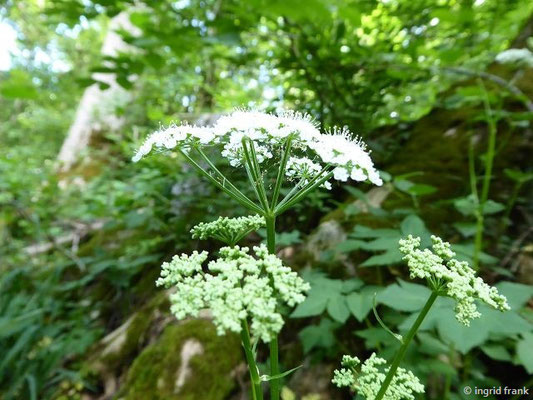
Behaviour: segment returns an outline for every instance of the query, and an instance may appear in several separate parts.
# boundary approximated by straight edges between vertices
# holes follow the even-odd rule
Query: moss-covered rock
[[[119,372],[127,367],[148,341],[153,333],[157,334],[160,327],[166,325],[169,314],[169,309],[170,305],[166,292],[160,292],[147,304],[129,318],[124,324],[107,336],[101,341],[102,349],[97,355],[98,363],[108,371]]]
[[[220,400],[226,398],[235,388],[236,383],[232,375],[240,361],[242,354],[238,338],[233,335],[217,336],[215,329],[211,322],[207,320],[191,320],[184,323],[167,326],[158,340],[144,349],[140,355],[136,358],[128,372],[127,377],[119,393],[115,398],[122,400],[144,400],[148,399],[157,400]]]

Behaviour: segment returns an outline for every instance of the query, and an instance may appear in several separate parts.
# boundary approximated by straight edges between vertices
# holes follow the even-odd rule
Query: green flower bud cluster
[[[342,361],[343,368],[334,371],[334,377],[332,382],[339,387],[348,387],[362,395],[367,400],[374,400],[378,393],[389,369],[386,365],[386,360],[378,357],[373,353],[361,366],[359,371],[356,369],[360,362],[359,358],[344,355]],[[424,387],[419,380],[412,372],[402,368],[398,368],[383,398],[385,400],[415,400],[413,393],[424,393]]]
[[[236,246],[220,248],[220,257],[208,263],[206,273],[201,267],[208,256],[207,252],[195,252],[191,255],[174,256],[172,260],[162,265],[161,277],[156,282],[157,286],[176,287],[176,292],[170,296],[172,313],[180,320],[188,316],[197,316],[202,309],[209,308],[219,336],[228,331],[240,333],[242,328],[242,320],[251,322],[251,335],[268,343],[281,329],[284,323],[282,316],[277,310],[281,302],[292,307],[304,301],[310,286],[273,254],[269,254],[267,248],[263,245],[254,249],[255,257],[249,254],[249,248]]]
[[[433,289],[442,292],[456,301],[455,311],[457,320],[468,327],[472,319],[478,318],[482,315],[477,311],[475,299],[481,300],[490,306],[502,312],[510,309],[505,296],[499,294],[497,289],[486,284],[481,278],[476,276],[474,270],[465,262],[454,259],[455,253],[450,249],[450,244],[435,236],[431,237],[433,243],[432,247],[433,251],[429,249],[420,250],[420,238],[413,238],[410,234],[407,239],[400,240],[400,250],[403,254],[410,270],[411,278],[418,278],[427,279]]]
[[[227,244],[232,246],[253,231],[265,226],[265,220],[263,216],[257,215],[252,215],[250,216],[246,216],[234,218],[220,217],[215,221],[207,223],[201,223],[191,228],[192,238],[204,240],[211,237],[226,243]]]

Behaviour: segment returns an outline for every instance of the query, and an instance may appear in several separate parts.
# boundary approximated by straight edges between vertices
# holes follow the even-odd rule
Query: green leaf
[[[346,280],[342,282],[342,287],[341,292],[345,294],[353,291],[357,289],[358,289],[364,285],[363,281],[357,278],[353,278],[353,279]]]
[[[352,240],[348,239],[340,243],[336,246],[336,250],[342,253],[349,253],[355,250],[358,250],[362,248],[366,243],[366,242],[359,240]]]
[[[508,177],[516,182],[523,184],[524,183],[528,181],[533,179],[533,173],[531,172],[523,172],[519,170],[505,169],[504,172]]]
[[[327,306],[327,310],[330,316],[336,321],[343,323],[349,318],[350,312],[346,304],[345,296],[338,293],[329,298]]]
[[[394,238],[401,236],[397,230],[393,229],[379,229],[381,228],[375,229],[371,228],[361,225],[357,225],[354,229],[350,235],[350,237],[360,239],[383,238],[385,237]]]
[[[438,339],[432,334],[425,332],[419,332],[417,336],[420,343],[419,349],[421,352],[435,356],[442,354],[446,354],[450,351],[449,347],[444,343]]]
[[[396,236],[397,237],[388,237],[378,238],[368,242],[363,242],[362,249],[369,251],[376,251],[389,250],[398,248],[400,237]]]
[[[301,4],[295,0],[272,0],[267,2],[260,2],[263,8],[263,12],[270,14],[276,17],[280,16],[285,16],[290,20],[302,22],[315,21],[322,22],[326,22],[331,19],[331,14],[322,0],[308,0],[305,7],[301,7]]]
[[[131,12],[129,15],[129,19],[132,24],[142,29],[143,29],[147,26],[149,26],[151,17],[149,13],[144,12]]]
[[[472,243],[466,243],[464,244],[452,244],[451,246],[452,250],[456,253],[456,258],[461,261],[465,261],[469,263],[469,264],[473,264],[474,244]],[[484,264],[495,264],[498,260],[497,258],[483,252],[480,252],[479,257],[479,261]]]
[[[454,202],[454,206],[459,212],[465,216],[471,216],[475,215],[478,209],[478,203],[473,195],[469,195],[469,196],[457,199]],[[505,205],[494,201],[489,199],[485,203],[483,207],[483,214],[488,215],[494,214],[500,212],[505,209]]]
[[[460,232],[463,237],[471,237],[475,235],[477,228],[476,224],[474,223],[464,222],[460,222],[458,223],[454,223],[453,226]]]
[[[421,285],[405,282],[400,280],[401,286],[397,284],[389,285],[385,290],[381,292],[377,298],[378,302],[396,310],[403,311],[416,311],[421,310],[432,292],[426,287]]]
[[[302,241],[300,237],[300,231],[296,230],[294,230],[290,232],[286,232],[278,233],[276,236],[276,242],[278,246],[285,247],[302,242]]]
[[[28,384],[28,387],[30,395],[30,400],[37,400],[37,383],[34,375],[32,374],[27,374],[26,373],[25,378]]]
[[[3,357],[0,363],[0,371],[4,371],[7,365],[10,365],[11,361],[15,358],[19,358],[25,351],[24,349],[29,347],[34,339],[34,335],[40,327],[38,325],[34,325],[25,330],[18,336],[16,341],[3,356]]]
[[[443,297],[438,297],[435,302],[433,306],[430,310],[426,316],[419,329],[421,331],[428,330],[436,328],[438,320],[445,314],[449,313],[453,308],[455,303],[452,299]],[[408,317],[398,326],[401,331],[407,331],[412,325],[415,321],[418,315],[418,312],[415,312]],[[454,315],[452,311],[452,316]]]
[[[276,375],[271,376],[269,375],[262,375],[260,378],[260,380],[264,382],[281,379],[282,378],[289,375],[290,374],[302,367],[304,365],[300,365],[284,372]]]
[[[368,349],[372,349],[377,348],[382,345],[393,346],[398,346],[400,343],[387,332],[380,327],[372,327],[367,329],[361,330],[355,332],[356,336],[360,337],[365,339],[365,347]]]
[[[401,262],[403,256],[398,249],[393,249],[382,254],[376,255],[371,257],[361,264],[362,267],[385,266],[391,265],[392,264],[396,264]]]
[[[308,270],[303,273],[304,279],[310,283],[311,288],[305,301],[299,304],[291,315],[292,318],[301,318],[314,316],[322,314],[326,309],[330,298],[334,297],[341,293],[343,289],[343,281],[335,279],[329,279],[324,273],[313,270]]]
[[[429,359],[424,361],[424,367],[433,374],[437,375],[443,375],[451,377],[456,377],[458,374],[458,370],[452,365],[448,362],[444,362],[439,359]]]
[[[37,98],[38,93],[36,88],[33,83],[29,74],[21,70],[14,69],[9,72],[9,77],[0,83],[0,95],[9,98],[27,99],[28,100]]]
[[[503,336],[507,337],[531,331],[533,328],[533,324],[532,324],[520,316],[517,312],[512,311],[501,312],[483,304],[479,304],[478,309],[482,316],[478,319],[483,322],[484,326],[494,335]]]
[[[410,235],[421,238],[421,246],[426,247],[431,244],[430,237],[431,236],[424,223],[417,215],[411,214],[406,217],[402,222],[400,227],[402,236],[404,237]],[[398,245],[396,243],[396,248]]]
[[[481,350],[488,356],[493,359],[500,361],[505,361],[510,362],[512,359],[511,355],[507,349],[503,345],[491,344],[489,345],[485,345],[481,347]]]
[[[454,313],[452,309],[449,309],[441,313],[440,319],[437,322],[437,329],[441,338],[446,342],[453,344],[454,348],[464,354],[473,348],[482,344],[489,338],[489,330],[485,322],[482,318],[473,320],[468,328],[456,320]]]
[[[361,17],[361,11],[356,3],[352,3],[348,4],[344,2],[339,2],[339,16],[346,19],[352,27],[356,27],[360,25]]]
[[[415,196],[421,196],[431,194],[436,192],[437,188],[433,186],[424,184],[415,184],[410,187],[407,190],[408,193]]]
[[[353,292],[346,296],[346,302],[350,311],[359,322],[363,321],[372,309],[374,293],[380,293],[384,288],[377,286],[366,286],[359,292]]]
[[[326,318],[321,320],[319,325],[310,325],[303,329],[298,335],[302,343],[304,352],[307,353],[315,347],[330,349],[335,343],[334,331],[339,325]]]
[[[475,215],[478,205],[475,200],[474,196],[470,195],[469,196],[455,199],[453,203],[455,207],[462,215],[467,216],[471,216]]]
[[[314,316],[322,314],[326,309],[328,303],[329,297],[328,293],[325,293],[319,289],[311,289],[305,301],[299,304],[290,316],[293,318],[302,318]]]
[[[395,179],[393,183],[395,187],[399,190],[403,192],[409,193],[409,190],[413,185],[414,187],[414,183],[408,180],[404,179]]]
[[[469,328],[456,321],[454,309],[455,303],[453,299],[445,297],[439,297],[421,325],[420,331],[425,331],[437,328],[440,338],[447,343],[453,344],[456,349],[464,354],[474,347],[482,345],[490,338],[498,339],[504,337],[511,337],[520,334],[525,334],[533,329],[532,324],[527,321],[514,311],[501,312],[477,301],[478,310],[481,314],[481,318],[473,319]],[[403,331],[409,329],[414,322],[419,313],[415,312],[403,321],[398,327]]]
[[[496,286],[500,293],[506,296],[509,304],[513,310],[517,311],[529,302],[529,301],[533,296],[533,286],[518,283],[510,282],[499,282]]]
[[[533,333],[528,333],[523,335],[523,337],[517,344],[516,350],[517,352],[517,357],[521,365],[526,369],[528,373],[533,374]]]
[[[367,203],[368,201],[366,194],[362,191],[361,190],[351,186],[346,186],[346,184],[343,188],[352,195],[358,199],[359,199]]]
[[[39,317],[43,314],[43,310],[37,309],[29,312],[25,314],[15,317],[0,317],[0,339],[11,335],[23,330],[26,330],[28,327],[33,325],[35,319]]]
[[[500,203],[494,201],[489,199],[484,205],[483,210],[483,214],[488,215],[495,214],[502,211],[506,208],[504,204]]]

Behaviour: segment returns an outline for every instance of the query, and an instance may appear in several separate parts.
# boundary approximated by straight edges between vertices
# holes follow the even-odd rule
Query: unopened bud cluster
[[[334,377],[332,382],[339,387],[347,387],[363,396],[367,400],[374,400],[378,393],[389,369],[386,365],[387,361],[378,357],[373,353],[360,367],[359,372],[357,369],[361,361],[356,357],[344,355],[342,361],[343,368],[334,371]],[[415,400],[414,393],[424,393],[424,387],[413,373],[403,368],[398,368],[383,398],[385,400]]]
[[[216,220],[212,222],[198,224],[191,229],[192,238],[204,240],[210,238],[214,238],[222,241],[228,244],[234,245],[241,239],[248,234],[265,226],[265,221],[264,217],[256,215],[247,216],[234,218],[220,217]]]
[[[155,282],[159,286],[173,287],[177,290],[170,296],[172,313],[180,320],[188,316],[196,317],[202,309],[209,308],[212,313],[213,321],[220,336],[229,330],[240,334],[243,320],[251,323],[251,335],[268,343],[282,328],[284,321],[278,309],[282,303],[292,307],[304,301],[306,293],[310,287],[299,276],[288,267],[284,266],[281,260],[273,254],[269,254],[265,246],[254,247],[255,257],[249,254],[249,248],[236,246],[221,248],[217,259],[209,262],[207,266],[207,272],[203,272],[202,265],[208,257],[208,252],[195,252],[191,255],[176,256],[169,262],[162,265],[161,277]]]
[[[476,307],[475,300],[479,299],[497,310],[505,311],[510,309],[505,296],[499,294],[497,288],[489,286],[481,278],[476,276],[475,272],[466,262],[455,259],[455,254],[451,249],[450,244],[435,236],[431,237],[433,243],[432,247],[433,251],[429,249],[420,249],[420,238],[415,238],[410,235],[405,239],[400,240],[400,250],[403,254],[410,270],[411,278],[421,278],[437,284],[439,290],[456,301],[455,311],[457,320],[468,327],[471,320],[481,316]]]

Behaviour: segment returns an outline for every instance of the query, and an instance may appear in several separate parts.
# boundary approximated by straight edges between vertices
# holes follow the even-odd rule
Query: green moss
[[[235,382],[231,377],[231,373],[241,359],[241,350],[237,336],[231,335],[217,336],[214,326],[207,320],[192,320],[182,324],[167,326],[157,342],[147,347],[135,360],[128,373],[126,381],[120,393],[116,398],[126,400],[143,400],[147,399],[158,400],[215,400],[224,399],[234,388]],[[203,349],[202,353],[192,357],[189,364],[191,373],[181,388],[176,392],[176,382],[181,364],[181,351],[184,344],[188,339],[195,339],[201,344]]]

